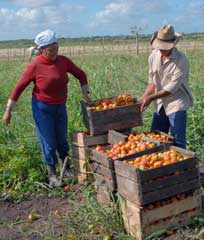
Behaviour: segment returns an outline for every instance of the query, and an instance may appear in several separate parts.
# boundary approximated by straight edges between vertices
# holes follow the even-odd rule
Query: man
[[[188,61],[184,54],[177,50],[175,46],[181,36],[181,34],[175,32],[173,26],[169,25],[165,25],[157,32],[155,32],[151,40],[151,45],[154,49],[150,55],[148,60],[149,64],[149,83],[141,99],[141,111],[144,111],[153,100],[155,105],[155,111],[152,122],[151,131],[158,130],[168,133],[170,127],[171,134],[175,140],[175,145],[184,148],[186,147],[186,127],[187,117],[186,110],[193,105],[193,99],[189,87],[188,82],[189,68]]]

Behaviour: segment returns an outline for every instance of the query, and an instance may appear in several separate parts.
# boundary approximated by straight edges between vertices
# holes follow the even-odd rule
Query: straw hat
[[[179,40],[180,39],[182,35],[179,33],[175,32],[173,26],[169,24],[161,27],[158,32],[155,32],[152,37],[150,42],[153,48],[161,50],[169,50],[173,48]]]

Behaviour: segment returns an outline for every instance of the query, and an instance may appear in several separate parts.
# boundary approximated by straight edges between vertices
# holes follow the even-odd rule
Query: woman
[[[67,140],[67,124],[68,124],[66,108],[67,92],[68,78],[67,73],[71,73],[73,75],[80,81],[83,97],[86,101],[90,101],[89,96],[88,97],[89,91],[86,74],[68,58],[58,54],[58,46],[57,39],[54,32],[50,30],[47,30],[40,33],[36,36],[35,41],[39,54],[32,63],[27,66],[22,76],[15,86],[9,98],[3,118],[3,124],[8,125],[11,120],[11,113],[24,89],[32,82],[34,85],[32,93],[32,110],[41,149],[43,154],[44,160],[47,166],[50,185],[54,187],[59,186],[61,182],[57,179],[56,172],[56,164],[58,159],[56,153],[57,152],[62,164],[67,159],[69,147]],[[68,164],[65,176],[70,177],[71,175],[69,164]]]

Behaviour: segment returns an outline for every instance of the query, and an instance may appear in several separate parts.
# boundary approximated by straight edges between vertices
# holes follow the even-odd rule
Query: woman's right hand
[[[11,109],[10,108],[6,108],[5,113],[4,113],[2,121],[3,121],[3,124],[7,126],[10,122],[11,120]]]

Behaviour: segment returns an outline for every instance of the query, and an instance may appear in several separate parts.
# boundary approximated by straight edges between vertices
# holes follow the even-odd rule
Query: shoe
[[[57,187],[61,186],[60,179],[59,181],[56,175],[51,175],[53,176],[49,176],[49,183],[50,187]]]
[[[64,178],[71,179],[73,179],[74,178],[74,174],[73,173],[70,169],[66,169],[64,173]]]

